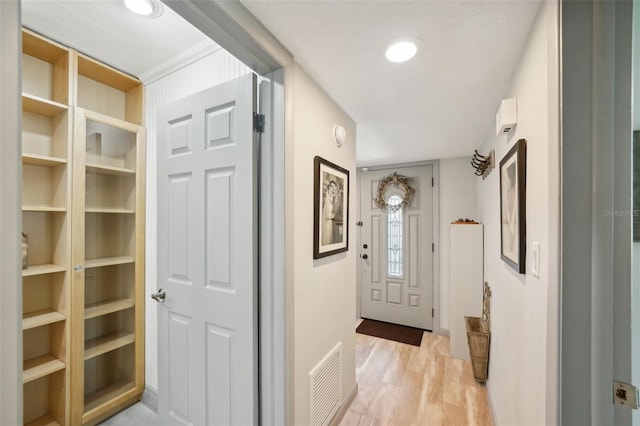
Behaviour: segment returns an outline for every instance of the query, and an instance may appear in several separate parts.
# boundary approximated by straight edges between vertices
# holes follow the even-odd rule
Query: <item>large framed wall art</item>
[[[349,171],[317,155],[314,159],[314,229],[313,258],[316,259],[343,252],[348,250],[348,239],[349,235],[348,222],[349,188]]]
[[[519,139],[500,162],[500,203],[501,225],[501,259],[521,274],[525,273],[526,244],[526,139]]]

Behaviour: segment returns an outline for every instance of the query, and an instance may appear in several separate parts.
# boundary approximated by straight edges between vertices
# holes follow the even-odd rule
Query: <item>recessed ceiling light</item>
[[[417,45],[415,42],[408,40],[400,40],[390,45],[387,49],[385,55],[387,59],[392,62],[403,62],[408,60],[415,56],[417,52]]]
[[[148,0],[124,0],[124,3],[128,9],[137,14],[143,16],[148,16],[152,14],[156,8],[155,2]]]

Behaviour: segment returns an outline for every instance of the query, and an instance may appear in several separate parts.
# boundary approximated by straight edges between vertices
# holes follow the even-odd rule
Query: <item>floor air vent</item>
[[[342,346],[339,342],[310,373],[310,411],[311,419],[310,424],[313,426],[322,426],[327,425],[340,406],[342,398]]]

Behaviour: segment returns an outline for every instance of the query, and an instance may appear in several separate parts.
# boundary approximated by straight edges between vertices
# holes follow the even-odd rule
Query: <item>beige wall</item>
[[[558,347],[559,257],[559,145],[558,116],[559,112],[557,31],[558,22],[557,1],[543,3],[510,84],[503,98],[517,97],[518,115],[517,127],[507,136],[495,136],[494,124],[479,150],[483,153],[495,148],[497,164],[519,138],[527,139],[527,178],[526,217],[527,265],[525,274],[519,274],[500,259],[499,169],[492,172],[486,180],[477,179],[478,211],[480,220],[485,224],[485,279],[492,288],[491,311],[492,334],[488,388],[496,424],[521,425],[555,424],[558,407],[558,373],[559,351]],[[531,275],[532,242],[540,242],[540,278]]]
[[[470,163],[471,157],[464,157],[460,158],[439,160],[439,183],[440,235],[440,267],[439,310],[440,328],[441,332],[448,332],[450,328],[450,297],[449,264],[450,260],[449,251],[449,239],[450,223],[460,218],[477,219],[476,202],[476,179],[482,179],[474,175],[474,170]]]
[[[338,342],[342,342],[342,379],[344,400],[355,385],[355,311],[356,253],[355,240],[356,184],[355,151],[356,125],[310,78],[299,65],[294,63],[285,68],[286,131],[285,135],[286,253],[287,309],[286,315],[287,331],[287,424],[303,425],[309,424],[310,412],[309,373]],[[350,247],[348,251],[316,260],[313,259],[313,161],[316,154],[350,171],[349,238]],[[346,141],[340,149],[333,143],[332,128],[334,124],[342,125],[347,133]]]

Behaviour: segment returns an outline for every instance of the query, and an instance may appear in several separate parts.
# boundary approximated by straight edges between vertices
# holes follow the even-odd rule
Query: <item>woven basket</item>
[[[485,383],[488,376],[490,340],[490,303],[491,291],[487,283],[484,283],[483,304],[483,314],[482,318],[476,317],[465,317],[468,345],[473,369],[474,379],[478,382]]]
[[[488,376],[489,349],[490,339],[490,334],[483,325],[481,318],[477,317],[465,317],[468,345],[473,369],[474,379],[481,383],[485,383]]]

